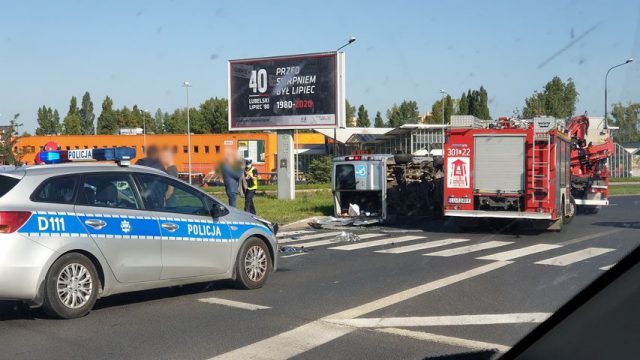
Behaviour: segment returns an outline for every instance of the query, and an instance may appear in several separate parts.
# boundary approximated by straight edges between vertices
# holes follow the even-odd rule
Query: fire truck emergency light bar
[[[117,163],[122,166],[128,166],[133,158],[135,158],[136,152],[134,148],[126,147],[118,147],[114,148],[87,149],[71,150],[63,150],[45,151],[38,154],[39,159],[45,164],[55,164],[71,162],[90,161],[112,161]]]

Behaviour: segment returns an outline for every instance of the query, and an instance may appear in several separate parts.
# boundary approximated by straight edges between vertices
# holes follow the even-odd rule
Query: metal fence
[[[614,143],[614,153],[609,159],[609,166],[612,177],[625,178],[633,176],[632,174],[633,162],[633,157],[624,147],[617,143]]]

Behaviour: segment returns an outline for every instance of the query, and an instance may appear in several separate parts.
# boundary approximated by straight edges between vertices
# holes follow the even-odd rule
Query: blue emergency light
[[[42,162],[46,164],[55,164],[64,162],[68,161],[67,156],[67,152],[65,151],[58,151],[57,150],[53,151],[39,152],[38,156],[41,161]]]
[[[39,159],[46,164],[55,164],[68,162],[87,161],[112,161],[124,166],[129,165],[131,160],[136,157],[136,152],[134,148],[126,147],[118,147],[114,148],[67,150],[42,151],[38,155]]]

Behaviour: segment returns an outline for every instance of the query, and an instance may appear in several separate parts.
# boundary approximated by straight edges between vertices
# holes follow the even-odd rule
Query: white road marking
[[[373,311],[395,304],[431,291],[496,270],[513,262],[494,262],[470,270],[426,283],[370,302],[311,322],[288,331],[215,357],[211,359],[275,359],[290,358],[301,354],[316,347],[324,344],[356,330],[356,328],[337,325],[326,321],[332,318],[338,318],[342,319],[358,317]]]
[[[379,240],[372,241],[341,246],[329,248],[335,250],[353,250],[385,245],[404,242],[411,241],[419,239],[427,239],[423,236],[418,236],[408,235],[410,236],[405,236],[394,238],[387,238]]]
[[[469,239],[450,238],[441,240],[433,241],[417,244],[415,244],[387,249],[375,251],[375,252],[380,253],[387,253],[396,254],[409,252],[414,251],[427,249],[435,247],[444,246],[448,245],[463,242],[471,240]]]
[[[600,268],[600,270],[602,270],[606,271],[611,269],[615,264],[610,264],[612,265],[608,265]]]
[[[207,303],[212,304],[223,305],[253,311],[257,310],[270,309],[270,307],[266,306],[259,305],[241,302],[223,299],[213,297],[211,298],[206,298],[198,299],[199,302]]]
[[[306,247],[304,248],[322,246],[332,244],[336,244],[339,242],[336,242],[334,238],[329,239],[325,240],[320,240],[306,243],[302,243],[291,245],[293,246]],[[370,238],[383,236],[385,234],[380,234],[377,233],[373,234],[363,234],[358,236],[362,240]]]
[[[565,266],[581,261],[604,254],[615,250],[613,249],[592,247],[580,250],[563,255],[535,262],[535,264],[551,265],[558,266]]]
[[[330,316],[327,318],[355,318],[380,309],[390,306],[437,289],[490,272],[513,263],[509,261],[502,262],[498,261],[481,266],[456,274],[420,285],[370,302],[338,313]]]
[[[591,234],[561,242],[557,243],[560,245],[568,245],[573,244],[584,241],[590,240],[596,238],[603,237],[627,230],[628,229],[622,228],[617,228],[619,229],[614,229],[597,233]]]
[[[354,328],[339,325],[321,321],[314,321],[304,325],[252,344],[231,351],[211,358],[217,360],[225,360],[248,359],[257,360],[288,359],[336,339],[355,330]]]
[[[438,326],[480,325],[506,324],[525,323],[541,323],[549,317],[552,313],[512,313],[508,314],[491,314],[469,315],[439,316],[415,317],[366,318],[344,319],[334,319],[328,320],[337,324],[361,328],[396,327],[415,327]]]
[[[282,244],[287,243],[298,242],[308,240],[318,239],[327,237],[334,236],[340,233],[341,232],[336,231],[334,232],[320,232],[307,235],[303,235],[298,237],[292,238],[279,239],[278,243]]]
[[[284,255],[278,256],[281,258],[288,258],[298,256],[309,254],[305,252],[301,252],[299,253],[295,253],[288,255]]]
[[[278,232],[277,236],[280,237],[284,237],[282,238],[289,237],[303,234],[307,234],[315,232],[311,230],[294,230],[292,231],[288,231]]]
[[[438,256],[447,257],[465,254],[498,247],[513,244],[513,242],[495,241],[490,241],[488,242],[461,247],[445,250],[424,254],[424,256]]]
[[[538,244],[518,249],[502,252],[482,257],[478,257],[477,259],[487,260],[506,261],[541,252],[561,247],[561,245],[547,244]]]
[[[433,342],[455,346],[463,347],[476,350],[496,350],[500,352],[507,352],[511,348],[504,345],[479,341],[453,337],[440,335],[424,332],[395,328],[381,328],[374,331],[390,334],[402,336],[420,340]]]

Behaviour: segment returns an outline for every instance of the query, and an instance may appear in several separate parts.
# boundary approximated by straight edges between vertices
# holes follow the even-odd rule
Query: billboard
[[[261,130],[345,127],[344,112],[345,97],[344,88],[344,53],[336,52],[320,53],[237,60],[230,60],[228,65],[229,87],[229,130]]]

